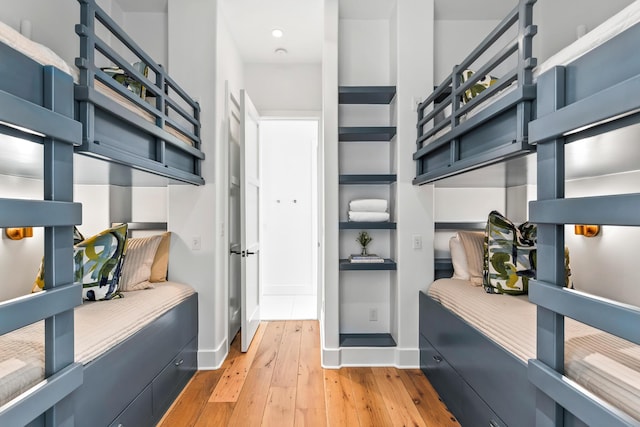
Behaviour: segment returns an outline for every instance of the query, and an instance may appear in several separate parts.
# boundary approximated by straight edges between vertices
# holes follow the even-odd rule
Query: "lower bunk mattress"
[[[136,291],[126,292],[125,297],[106,301],[85,302],[74,310],[75,361],[86,365],[136,333],[195,293],[191,286],[173,282],[154,283],[155,288]],[[0,337],[0,407],[44,379],[44,322],[42,321],[4,335]]]
[[[619,408],[640,421],[640,346],[566,317],[565,326],[565,375],[612,405]],[[513,296],[497,294],[487,294],[482,287],[474,286],[470,282],[454,279],[439,279],[432,284],[427,293],[432,299],[438,302],[525,363],[536,356],[536,305],[529,302],[527,296]]]

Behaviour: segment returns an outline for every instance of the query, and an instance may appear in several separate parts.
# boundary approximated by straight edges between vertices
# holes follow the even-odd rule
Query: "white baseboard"
[[[215,349],[199,349],[197,354],[198,360],[198,370],[215,370],[220,368],[227,356],[228,350],[227,339],[225,338],[221,344]]]
[[[419,368],[419,348],[371,347],[344,347],[340,348],[323,348],[322,353],[322,364],[323,368],[332,369],[337,369],[343,367],[387,367],[392,366],[401,369],[408,369]]]

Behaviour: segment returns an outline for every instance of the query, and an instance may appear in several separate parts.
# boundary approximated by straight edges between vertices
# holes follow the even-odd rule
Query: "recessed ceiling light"
[[[279,48],[275,49],[274,53],[278,55],[283,56],[287,54],[289,52],[284,48]]]
[[[271,33],[274,38],[280,38],[284,36],[283,30],[279,29],[273,29]]]

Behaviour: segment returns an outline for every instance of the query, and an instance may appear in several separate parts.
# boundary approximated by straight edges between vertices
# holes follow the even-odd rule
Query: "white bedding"
[[[630,342],[567,318],[565,322],[565,375],[608,402],[640,420],[640,347]],[[429,296],[476,328],[489,338],[525,362],[536,357],[536,305],[529,302],[527,296],[514,296],[494,294],[487,294],[482,287],[473,286],[470,282],[454,279],[441,279],[434,282],[428,290]],[[509,326],[495,327],[499,324]]]
[[[612,38],[636,24],[640,22],[640,1],[637,0],[589,32],[579,39],[567,46],[537,66],[534,70],[534,80],[540,75],[555,66],[568,64],[583,55],[606,42]],[[466,114],[462,121],[469,119],[516,88],[518,84],[515,82],[508,87],[504,89]],[[450,126],[437,132],[430,140],[434,140],[450,131]],[[445,119],[450,117],[451,112],[451,105],[445,109]]]
[[[190,286],[173,282],[154,283],[155,288],[145,290],[126,292],[124,298],[107,301],[86,302],[75,309],[75,361],[85,365],[126,339],[181,302],[195,292]],[[0,336],[0,406],[44,379],[44,322],[39,322],[4,335]]]

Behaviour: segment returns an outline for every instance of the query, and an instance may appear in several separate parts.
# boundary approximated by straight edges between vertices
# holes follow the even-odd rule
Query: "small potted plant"
[[[356,239],[356,241],[360,244],[362,248],[361,253],[362,257],[368,255],[367,248],[368,245],[373,239],[369,234],[367,231],[361,231],[358,235]]]

